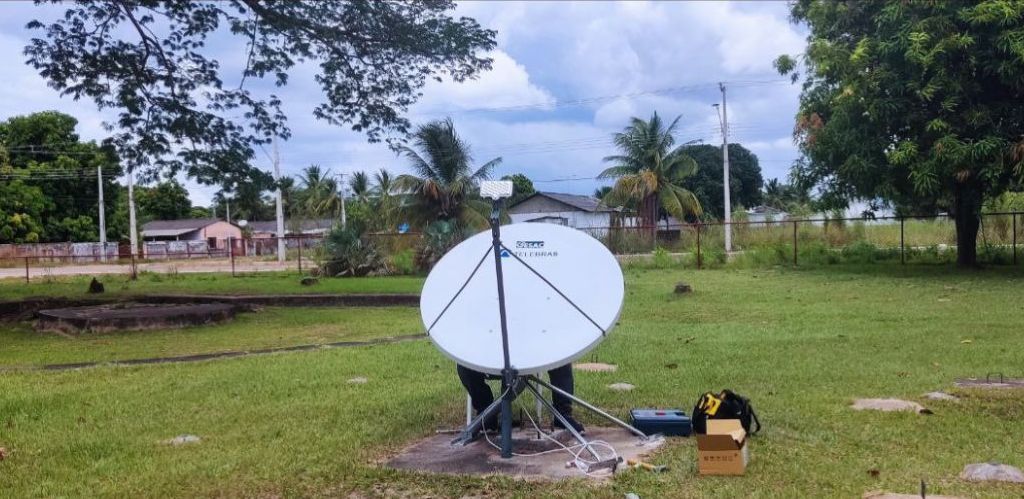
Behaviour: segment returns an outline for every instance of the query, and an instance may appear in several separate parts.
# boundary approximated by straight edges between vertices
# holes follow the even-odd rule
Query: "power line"
[[[646,96],[691,92],[700,89],[717,87],[720,82],[707,82],[695,84],[678,86],[624,93],[569,99],[501,106],[470,108],[454,110],[430,111],[418,114],[432,115],[519,111],[532,110],[545,110],[566,107],[574,107],[622,99],[629,99]],[[742,87],[787,84],[792,84],[788,79],[773,79],[771,80],[743,80],[725,83]]]

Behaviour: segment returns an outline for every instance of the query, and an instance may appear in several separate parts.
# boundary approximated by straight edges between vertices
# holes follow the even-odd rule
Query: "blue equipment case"
[[[668,436],[689,436],[692,432],[691,419],[683,411],[675,409],[632,409],[630,413],[632,425],[647,435],[652,435],[658,433]]]

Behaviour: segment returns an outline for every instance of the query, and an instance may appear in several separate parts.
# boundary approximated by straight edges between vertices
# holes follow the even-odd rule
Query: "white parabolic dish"
[[[522,374],[535,374],[572,362],[597,345],[616,323],[624,299],[624,282],[620,266],[614,256],[596,238],[575,229],[544,223],[520,223],[500,227],[503,245],[521,258],[569,299],[565,298],[510,254],[502,257],[511,365]],[[504,365],[494,260],[490,250],[492,242],[491,232],[487,231],[469,238],[444,255],[428,276],[421,295],[421,316],[432,340],[442,352],[464,366],[486,373],[499,374]],[[486,258],[457,298],[451,301],[486,253]]]

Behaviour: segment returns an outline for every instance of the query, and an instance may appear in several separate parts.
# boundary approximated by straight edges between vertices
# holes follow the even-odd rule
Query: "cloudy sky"
[[[779,55],[803,52],[804,28],[788,23],[786,2],[460,2],[457,13],[475,18],[484,26],[498,30],[498,47],[492,54],[495,69],[475,81],[459,84],[448,82],[429,85],[410,115],[414,123],[450,115],[471,146],[478,165],[497,156],[504,158],[498,175],[521,172],[532,178],[538,190],[589,194],[601,181],[592,179],[602,168],[601,157],[612,153],[610,134],[623,128],[631,116],[648,117],[653,111],[670,118],[681,114],[679,139],[719,144],[718,118],[711,104],[721,100],[718,81],[727,85],[731,142],[738,142],[758,154],[765,178],[785,178],[789,165],[798,155],[790,137],[799,91],[774,72],[770,62]],[[369,144],[361,134],[314,120],[311,113],[319,90],[310,74],[299,73],[281,95],[294,137],[280,146],[284,174],[293,174],[314,162],[337,173],[384,168],[397,172],[407,171],[406,163],[382,144]],[[90,102],[62,99],[25,63],[21,51],[32,34],[23,27],[30,19],[59,15],[59,8],[38,7],[28,2],[0,4],[0,58],[5,64],[0,76],[0,118],[54,108],[78,117],[82,137],[102,140],[104,117]],[[194,204],[205,206],[216,189],[188,182]],[[235,49],[213,46],[230,60]],[[269,163],[260,157],[261,166],[270,169]]]

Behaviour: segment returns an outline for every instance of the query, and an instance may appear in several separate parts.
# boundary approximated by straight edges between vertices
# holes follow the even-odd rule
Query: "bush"
[[[350,226],[345,228],[337,227],[327,234],[324,244],[327,259],[320,266],[321,274],[330,277],[360,277],[379,272],[386,269],[385,260],[374,243],[363,240],[361,230],[355,226]]]
[[[416,258],[416,252],[412,249],[404,249],[391,255],[389,268],[393,273],[401,275],[411,275],[417,273]]]
[[[464,239],[464,232],[455,221],[436,221],[427,226],[424,232],[423,244],[415,254],[415,267],[422,271],[429,271],[445,253]]]
[[[857,241],[843,248],[841,254],[844,262],[851,263],[874,263],[877,259],[877,249],[875,245],[866,241]]]

